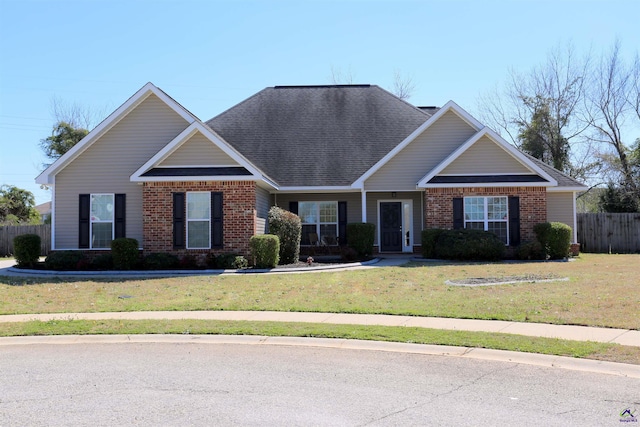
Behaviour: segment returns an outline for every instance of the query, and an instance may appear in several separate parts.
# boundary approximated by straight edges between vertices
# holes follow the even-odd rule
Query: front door
[[[402,202],[380,202],[380,223],[381,239],[380,252],[399,252],[403,250],[402,241]]]

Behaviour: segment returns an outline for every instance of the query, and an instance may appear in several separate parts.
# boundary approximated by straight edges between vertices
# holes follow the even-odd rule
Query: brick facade
[[[453,198],[469,196],[520,196],[520,229],[522,242],[534,240],[533,228],[535,224],[547,221],[546,192],[546,187],[493,187],[479,188],[428,188],[425,192],[425,228],[438,228],[449,229],[453,228]]]
[[[187,254],[191,254],[203,259],[207,253],[237,253],[245,256],[249,256],[249,240],[256,232],[256,184],[252,181],[198,181],[194,182],[145,182],[143,188],[143,245],[145,254],[156,252],[172,253],[179,256]],[[223,247],[209,250],[191,250],[187,249],[173,250],[173,192],[207,191],[223,193]]]

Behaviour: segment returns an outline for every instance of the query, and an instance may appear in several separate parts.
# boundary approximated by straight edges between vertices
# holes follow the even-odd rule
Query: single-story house
[[[452,101],[441,107],[417,107],[374,85],[277,86],[266,88],[208,121],[201,121],[159,88],[148,82],[70,150],[37,177],[36,182],[53,187],[52,216],[52,250],[105,251],[115,237],[137,238],[143,253],[166,252],[175,254],[248,253],[250,236],[267,232],[267,210],[275,205],[299,214],[303,225],[301,246],[321,244],[336,245],[348,242],[346,223],[367,222],[376,225],[375,250],[381,253],[411,253],[420,251],[420,232],[427,228],[471,228],[493,231],[510,247],[534,239],[533,226],[539,222],[558,221],[572,226],[576,241],[576,193],[587,189],[582,183],[519,151]]]

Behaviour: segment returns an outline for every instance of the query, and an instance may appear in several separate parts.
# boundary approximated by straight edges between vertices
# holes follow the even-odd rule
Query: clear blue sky
[[[523,72],[544,61],[548,50],[571,41],[579,52],[604,50],[618,38],[622,43],[623,53],[631,57],[640,47],[640,0],[464,1],[205,1],[178,0],[114,1],[0,0],[0,184],[10,184],[34,192],[37,204],[50,200],[50,195],[33,182],[45,160],[38,142],[50,135],[54,119],[51,113],[52,97],[109,114],[148,81],[152,81],[197,116],[205,121],[267,86],[294,84],[330,84],[332,68],[353,75],[353,83],[372,83],[391,89],[395,69],[412,78],[417,87],[409,102],[419,105],[442,105],[451,99],[476,115],[478,96],[505,82],[509,67]]]

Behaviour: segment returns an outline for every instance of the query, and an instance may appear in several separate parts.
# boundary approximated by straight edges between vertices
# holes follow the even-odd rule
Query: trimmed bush
[[[542,246],[539,241],[532,241],[523,243],[518,247],[516,255],[517,259],[524,260],[546,260],[546,252]]]
[[[275,206],[269,209],[268,217],[269,233],[276,235],[279,239],[279,262],[282,264],[289,264],[296,263],[299,258],[301,235],[302,227],[300,218],[295,214]]]
[[[172,254],[164,253],[151,253],[145,257],[143,263],[145,268],[151,270],[164,270],[178,268],[179,266],[179,261],[178,257]]]
[[[370,223],[348,223],[346,227],[349,246],[355,250],[357,254],[360,258],[371,256],[373,253],[373,249],[375,233],[375,225]]]
[[[251,237],[249,243],[251,254],[253,258],[254,264],[257,268],[275,268],[278,264],[280,249],[279,239],[277,235],[266,234],[264,235],[256,235]]]
[[[544,223],[536,224],[534,227],[534,232],[538,241],[544,249],[546,256],[550,259],[560,259],[567,258],[569,255],[571,243],[572,229],[566,224],[558,222],[546,222]]]
[[[437,239],[435,250],[437,258],[461,260],[500,260],[505,256],[506,250],[504,242],[496,235],[487,231],[464,229],[457,229],[455,230],[444,230]]]
[[[436,244],[438,239],[442,233],[447,230],[441,229],[424,229],[421,234],[421,242],[422,256],[425,258],[436,258]]]
[[[90,264],[90,268],[96,270],[109,270],[113,269],[113,257],[111,253],[105,253],[97,256],[92,260]]]
[[[41,243],[41,239],[39,235],[35,234],[24,234],[16,236],[13,240],[14,254],[18,267],[33,267],[37,262],[40,255]]]
[[[45,267],[48,269],[61,271],[62,270],[77,270],[88,264],[86,257],[81,251],[73,251],[69,250],[67,251],[59,251],[49,254],[45,260]]]
[[[113,265],[116,270],[131,270],[138,262],[139,258],[138,241],[132,238],[116,238],[111,243],[111,251],[113,258]]]
[[[557,222],[551,222],[551,231],[548,242],[549,254],[549,259],[561,259],[569,257],[571,243],[572,231],[571,227],[563,223]]]

